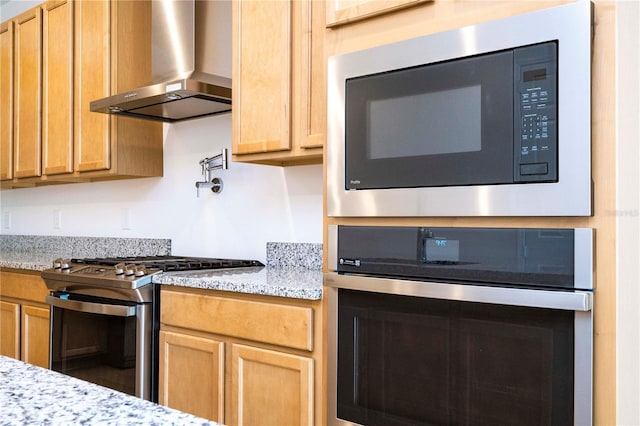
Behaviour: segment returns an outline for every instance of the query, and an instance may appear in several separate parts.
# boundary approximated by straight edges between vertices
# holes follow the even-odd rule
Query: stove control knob
[[[124,274],[125,263],[119,263],[114,266],[114,271],[116,275],[120,275]]]
[[[53,261],[53,268],[56,269],[60,269],[62,264],[62,258],[58,258]]]
[[[135,276],[140,277],[146,275],[146,268],[144,265],[140,265],[135,268]]]
[[[70,269],[70,259],[62,259],[60,263],[61,266],[59,267],[63,270],[67,270]]]
[[[132,264],[126,264],[124,268],[124,273],[126,276],[130,276],[134,275],[136,265]]]

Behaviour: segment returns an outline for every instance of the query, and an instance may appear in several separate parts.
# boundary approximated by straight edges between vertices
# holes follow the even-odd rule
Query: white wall
[[[251,258],[261,260],[265,259],[265,244],[269,241],[322,243],[322,167],[318,165],[285,168],[230,162],[228,170],[217,170],[215,175],[223,179],[225,189],[218,195],[206,189],[196,198],[195,182],[202,179],[199,162],[203,158],[218,154],[223,147],[231,148],[231,114],[227,114],[164,125],[164,177],[5,190],[0,192],[0,234],[11,234],[171,238],[173,253],[183,255]],[[56,229],[55,216],[58,211],[61,218],[61,227]],[[128,227],[126,215],[130,218]]]
[[[617,71],[617,139],[616,143],[617,155],[617,195],[617,233],[616,237],[617,269],[617,309],[616,350],[617,382],[617,425],[640,425],[640,407],[638,400],[640,393],[640,211],[640,106],[640,30],[637,25],[640,20],[640,3],[633,1],[621,1],[616,5],[617,35],[616,67]]]

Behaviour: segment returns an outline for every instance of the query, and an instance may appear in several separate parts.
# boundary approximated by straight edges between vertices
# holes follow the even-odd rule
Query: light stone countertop
[[[322,271],[318,270],[294,269],[287,269],[272,267],[252,267],[226,270],[210,270],[171,272],[154,275],[152,280],[154,283],[205,289],[274,296],[313,300],[322,300]]]
[[[0,424],[9,426],[18,425],[57,425],[61,424],[108,425],[216,425],[219,424],[107,388],[0,355]]]
[[[312,300],[322,300],[322,249],[320,244],[276,243],[267,243],[267,267],[242,268],[223,270],[211,270],[168,272],[154,275],[152,282],[159,284],[283,297]],[[0,267],[26,270],[39,271],[50,268],[53,260],[61,255],[59,248],[53,248],[50,237],[41,237],[44,242],[36,241],[34,250],[27,250],[23,247],[19,246],[12,250],[5,247],[0,248]],[[118,255],[148,255],[150,250],[159,250],[162,255],[166,247],[161,244],[159,249],[153,245],[149,250],[148,245],[157,241],[164,244],[164,240],[149,240],[103,239],[105,250],[118,250]],[[74,237],[76,246],[68,249],[70,257],[98,257],[108,255],[101,252],[92,252],[88,254],[74,247],[88,245],[93,239]],[[123,242],[134,243],[134,248],[123,246]],[[59,240],[66,245],[66,239]],[[22,245],[22,239],[17,241]]]

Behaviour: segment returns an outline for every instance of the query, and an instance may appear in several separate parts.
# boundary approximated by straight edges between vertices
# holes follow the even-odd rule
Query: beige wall
[[[583,227],[594,228],[596,233],[596,284],[594,318],[594,423],[598,425],[616,425],[616,297],[616,214],[616,154],[615,150],[616,120],[615,64],[616,60],[616,3],[611,1],[595,1],[595,36],[593,41],[592,128],[592,172],[594,187],[594,213],[592,217],[533,217],[511,218],[490,217],[476,218],[435,218],[377,219],[325,218],[325,226],[331,224],[384,224],[434,226],[536,227]],[[437,1],[334,30],[327,31],[327,55],[337,54],[426,34],[442,31],[476,23],[561,4],[568,1],[504,1],[462,0]]]

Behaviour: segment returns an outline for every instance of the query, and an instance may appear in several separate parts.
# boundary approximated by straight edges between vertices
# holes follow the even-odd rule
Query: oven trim
[[[341,288],[392,294],[460,301],[503,304],[555,309],[575,310],[574,329],[574,425],[592,425],[593,379],[592,375],[593,359],[593,293],[589,291],[554,291],[501,288],[478,285],[462,285],[427,282],[420,282],[348,275],[342,275],[335,273],[325,273],[323,281],[327,300],[327,386],[327,420],[329,425],[356,425],[337,417],[337,358],[338,290]]]

